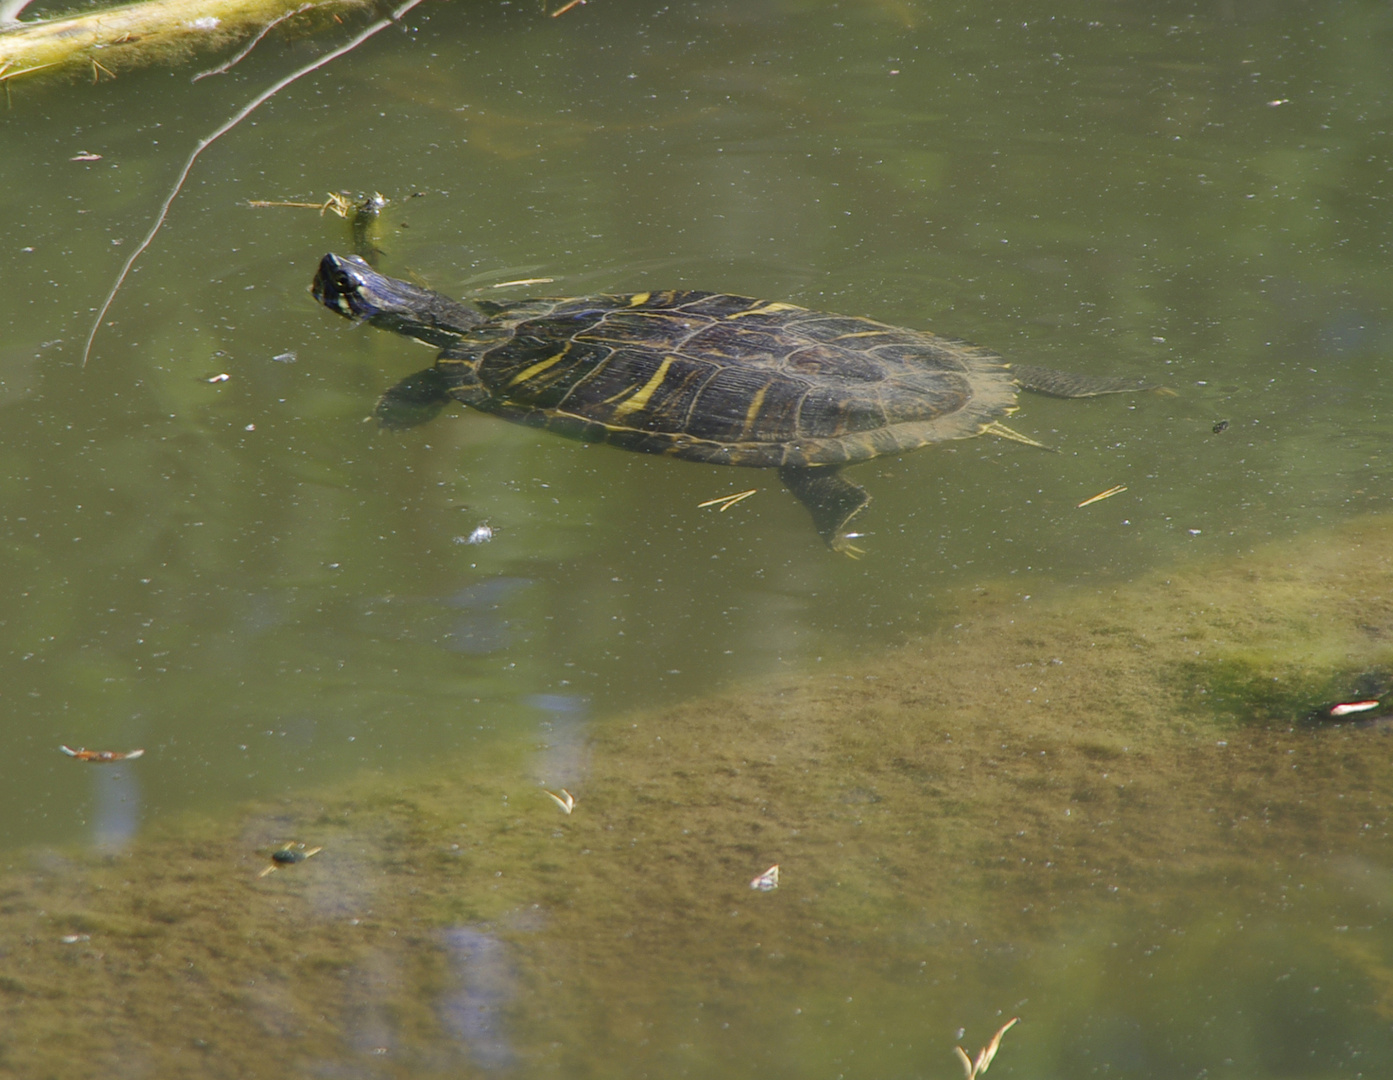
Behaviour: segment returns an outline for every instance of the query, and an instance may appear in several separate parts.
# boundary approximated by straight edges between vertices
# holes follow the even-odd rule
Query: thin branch
[[[289,85],[346,54],[401,18],[424,0],[409,0],[386,17],[372,24],[349,42],[335,49],[279,80],[259,95],[210,135],[200,141],[190,155],[162,206],[149,232],[128,258],[99,311],[84,345],[81,367],[85,368],[96,336],[104,318],[136,260],[150,245],[165,221],[172,203],[180,192],[198,158],[205,149],[231,130],[260,106]]]
[[[19,22],[18,16],[33,0],[3,0],[0,4],[0,26]]]
[[[222,65],[202,72],[192,77],[191,82],[196,82],[206,77],[217,74],[224,74],[248,55],[264,38],[275,26],[292,17],[311,9],[316,5],[312,3],[305,3],[293,10],[285,13],[265,25],[251,40],[246,46],[233,57]]]

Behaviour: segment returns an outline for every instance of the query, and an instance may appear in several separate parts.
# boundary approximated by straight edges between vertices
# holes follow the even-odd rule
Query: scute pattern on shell
[[[571,436],[691,459],[749,466],[836,464],[973,435],[1015,407],[1017,385],[1006,363],[990,352],[924,332],[747,297],[695,291],[660,292],[526,301],[512,305],[489,305],[490,320],[445,349],[438,363],[453,396],[469,405]]]

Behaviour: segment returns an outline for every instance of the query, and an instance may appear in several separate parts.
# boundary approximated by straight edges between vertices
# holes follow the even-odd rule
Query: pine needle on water
[[[150,246],[166,219],[170,208],[203,151],[234,128],[259,107],[286,87],[353,50],[418,6],[424,0],[408,0],[389,15],[372,24],[348,42],[305,65],[271,85],[210,135],[200,141],[187,159],[173,187],[162,205],[150,230],[128,258],[97,314],[84,346],[81,365],[85,368],[101,324],[136,260]]]

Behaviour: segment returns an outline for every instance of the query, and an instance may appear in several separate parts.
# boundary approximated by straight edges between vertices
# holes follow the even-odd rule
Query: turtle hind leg
[[[387,390],[379,400],[373,412],[382,427],[394,430],[403,430],[429,421],[438,416],[450,399],[445,379],[436,367],[431,367],[410,375]]]
[[[1154,388],[1142,380],[1119,377],[1095,377],[1012,363],[1008,366],[1011,374],[1023,389],[1061,398],[1077,398],[1148,390]]]
[[[862,487],[845,478],[836,466],[807,467],[785,466],[779,469],[780,480],[808,509],[819,534],[832,550],[857,557],[862,551],[851,543],[852,536],[847,528],[852,518],[870,502],[870,496]]]

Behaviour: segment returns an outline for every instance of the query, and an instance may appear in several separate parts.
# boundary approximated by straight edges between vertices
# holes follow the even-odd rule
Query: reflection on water
[[[544,786],[576,790],[586,771],[588,752],[587,744],[589,701],[576,695],[540,694],[529,696],[527,702],[548,715],[541,725],[542,747],[533,757],[531,769],[538,782]]]
[[[116,853],[123,849],[138,830],[141,822],[141,793],[135,767],[118,765],[95,767],[89,770],[93,778],[94,796],[93,819],[93,842],[95,847],[109,853]]]
[[[500,612],[512,595],[534,583],[526,578],[498,577],[466,587],[438,602],[442,605],[469,613],[451,622],[450,627],[442,636],[442,642],[448,650],[470,655],[484,655],[502,650],[518,638],[514,624]]]
[[[958,8],[907,2],[652,4],[606,0],[549,19],[539,4],[436,5],[291,89],[207,151],[80,368],[74,346],[193,144],[326,41],[267,39],[223,80],[147,70],[93,87],[6,78],[0,168],[14,212],[0,216],[0,726],[7,782],[0,788],[0,1070],[38,1076],[456,1075],[501,1070],[563,1076],[949,1077],[957,1028],[972,1048],[1019,1010],[992,1075],[1333,1079],[1392,1068],[1388,737],[1376,727],[1303,728],[1300,719],[1392,665],[1387,544],[1390,306],[1386,7],[1332,3]],[[313,200],[337,190],[386,193],[377,243],[385,272],[471,299],[687,287],[752,294],[964,337],[1020,362],[1096,375],[1138,373],[1177,393],[1088,406],[1029,397],[1010,425],[1060,453],[978,439],[854,468],[872,494],[860,563],[830,555],[775,477],[581,445],[460,410],[403,433],[364,423],[381,393],[432,355],[324,312],[305,291],[320,256],[350,242],[344,223],[246,200]],[[53,745],[120,746],[141,716],[139,768],[65,767]],[[284,843],[322,850],[258,878]],[[723,514],[700,504],[750,486],[758,491]],[[777,861],[781,888],[753,894],[748,881]],[[580,796],[565,815],[538,788]]]
[[[515,1056],[508,1041],[503,1020],[503,1011],[514,996],[514,976],[504,943],[486,931],[468,927],[453,927],[442,932],[441,939],[447,951],[455,986],[441,998],[440,1009],[445,1029],[463,1046],[474,1063],[487,1070],[503,1069],[513,1064]]]

